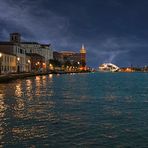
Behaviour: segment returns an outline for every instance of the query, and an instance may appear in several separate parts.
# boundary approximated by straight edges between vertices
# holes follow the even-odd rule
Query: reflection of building
[[[21,35],[18,33],[11,33],[10,36],[10,41],[8,42],[0,42],[0,52],[3,53],[7,54],[7,57],[12,58],[11,55],[15,56],[16,62],[15,66],[13,66],[13,71],[12,69],[12,65],[10,64],[5,63],[6,59],[3,63],[3,65],[7,65],[6,68],[1,67],[4,69],[2,72],[18,72],[16,71],[23,72],[28,72],[31,70],[31,66],[30,66],[32,62],[34,63],[35,61],[31,61],[31,60],[28,54],[27,56],[26,53],[35,53],[42,57],[44,57],[44,66],[41,68],[48,68],[49,64],[49,60],[53,58],[53,53],[50,44],[41,44],[34,42],[22,42],[21,39]]]

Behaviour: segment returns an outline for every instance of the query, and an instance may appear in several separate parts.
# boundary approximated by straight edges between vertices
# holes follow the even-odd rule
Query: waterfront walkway
[[[83,73],[84,71],[73,72],[58,71],[52,71],[48,72],[40,72],[26,73],[18,73],[8,74],[4,74],[0,75],[0,83],[7,82],[18,79],[22,79],[28,77],[38,76],[52,74],[63,74],[78,73]],[[85,72],[89,72],[87,71],[85,71]]]
[[[35,72],[37,73],[20,73],[6,74],[0,75],[0,83],[3,82],[7,82],[12,80],[21,79],[28,77],[30,77],[40,75],[44,75],[51,74],[46,72],[47,73],[43,72],[45,73],[39,73]]]

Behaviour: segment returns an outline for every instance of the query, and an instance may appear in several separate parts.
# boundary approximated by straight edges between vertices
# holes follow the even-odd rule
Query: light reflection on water
[[[148,141],[147,127],[148,119],[148,100],[147,102],[148,95],[147,93],[148,89],[147,84],[148,76],[144,74],[136,74],[131,75],[125,74],[87,74],[65,75],[59,75],[37,76],[34,78],[28,78],[23,80],[19,80],[6,84],[0,84],[0,147],[76,147],[99,147],[104,148],[113,147],[117,148],[126,147],[148,147]]]

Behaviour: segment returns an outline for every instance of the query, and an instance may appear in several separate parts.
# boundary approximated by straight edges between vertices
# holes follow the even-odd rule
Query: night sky
[[[27,41],[35,41],[43,43],[51,43],[54,50],[61,51],[65,50],[78,51],[78,53],[83,42],[87,50],[87,62],[89,66],[94,67],[98,67],[99,64],[106,62],[111,62],[120,66],[130,66],[131,64],[134,66],[141,66],[148,65],[148,0],[0,0],[0,40],[9,40],[9,33],[14,32],[20,32],[22,35],[22,40]]]

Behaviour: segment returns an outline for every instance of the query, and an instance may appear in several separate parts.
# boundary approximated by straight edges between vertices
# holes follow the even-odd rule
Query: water
[[[148,73],[93,73],[91,74],[60,75],[39,76],[16,81],[6,84],[0,84],[0,147],[29,147],[36,148],[40,147],[71,148],[83,147],[87,148],[91,147],[108,148],[148,148]]]

